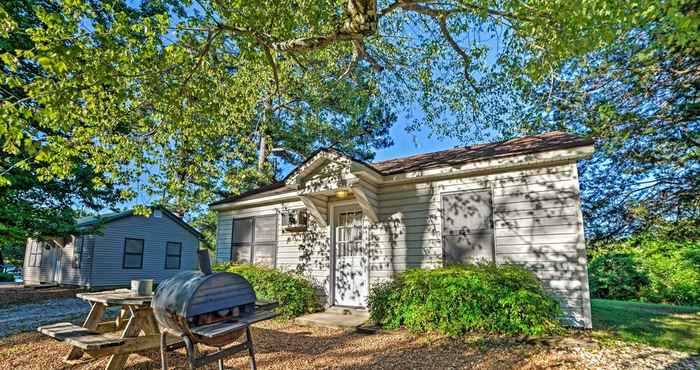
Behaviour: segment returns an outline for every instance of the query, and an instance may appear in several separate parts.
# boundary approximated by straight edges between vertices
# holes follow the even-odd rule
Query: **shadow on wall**
[[[568,319],[580,324],[584,318],[583,300],[587,294],[586,254],[583,227],[580,222],[578,185],[573,170],[559,171],[548,168],[540,180],[532,181],[532,177],[508,177],[494,181],[494,220],[496,243],[496,263],[506,262],[521,265],[534,272],[543,283],[545,287],[560,303],[563,309],[571,313]]]
[[[411,268],[440,266],[443,260],[469,262],[480,259],[493,260],[497,263],[514,263],[533,271],[566,310],[575,314],[570,319],[579,320],[583,318],[583,299],[586,295],[586,253],[578,206],[578,187],[573,168],[551,167],[529,171],[525,174],[499,175],[481,178],[469,183],[469,188],[481,191],[451,191],[463,188],[456,182],[445,185],[425,184],[406,185],[394,193],[383,193],[380,202],[380,223],[365,225],[367,253],[362,261],[363,265],[369,264],[371,283],[391,278],[395,273]],[[320,290],[327,291],[330,275],[322,276],[318,271],[329,271],[331,266],[331,243],[325,228],[319,226],[312,217],[308,232],[288,235],[288,241],[299,244],[300,260],[297,271],[314,279]],[[322,168],[315,177],[326,181],[313,184],[314,191],[328,189],[322,184],[337,183],[344,177],[345,167],[328,165]],[[336,277],[339,288],[350,287],[349,277],[339,273]],[[442,196],[452,194],[451,203],[444,204]],[[447,247],[443,250],[443,237]]]

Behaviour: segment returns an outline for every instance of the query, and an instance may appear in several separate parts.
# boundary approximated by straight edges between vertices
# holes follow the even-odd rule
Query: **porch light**
[[[343,199],[348,197],[349,193],[347,190],[338,190],[337,192],[336,190],[335,196],[339,199]]]

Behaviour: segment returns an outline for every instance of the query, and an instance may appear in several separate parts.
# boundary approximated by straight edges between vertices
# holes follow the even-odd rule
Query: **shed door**
[[[365,307],[368,293],[368,255],[364,235],[364,217],[362,211],[358,209],[346,210],[336,211],[335,226],[335,278],[334,295],[335,305]]]
[[[60,256],[62,249],[52,244],[52,242],[48,242],[44,244],[44,250],[41,257],[41,282],[56,283],[60,281],[60,272],[61,268],[60,263],[61,256]]]
[[[487,262],[494,262],[494,241],[492,215],[492,198],[490,189],[469,191],[443,195],[442,199],[443,219],[443,256],[445,264]]]

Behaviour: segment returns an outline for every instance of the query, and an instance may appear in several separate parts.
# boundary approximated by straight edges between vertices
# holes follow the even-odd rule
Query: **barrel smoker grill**
[[[250,328],[253,323],[274,318],[274,303],[256,309],[256,296],[249,282],[240,276],[232,273],[224,272],[212,273],[208,251],[199,251],[200,271],[190,271],[182,272],[162,282],[158,288],[152,300],[152,308],[161,330],[161,360],[163,369],[167,369],[166,353],[166,334],[182,338],[187,351],[188,364],[192,370],[205,365],[217,361],[220,369],[224,369],[223,360],[236,353],[247,350],[250,358],[250,368],[256,369],[254,349]],[[201,355],[197,349],[198,344],[217,347],[218,351]],[[234,345],[244,333],[245,339]]]

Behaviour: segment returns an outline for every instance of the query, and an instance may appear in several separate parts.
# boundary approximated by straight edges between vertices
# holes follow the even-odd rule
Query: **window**
[[[43,243],[32,239],[30,245],[30,251],[28,267],[40,267],[41,265],[42,251],[43,247]]]
[[[74,252],[73,256],[72,267],[75,269],[79,269],[81,265],[82,256],[84,252],[85,245],[85,241],[86,237],[82,236],[74,240]]]
[[[442,195],[443,234],[443,256],[445,264],[456,264],[494,261],[494,238],[492,216],[492,197],[490,189],[467,191]]]
[[[276,261],[277,237],[277,215],[262,216],[234,219],[233,222],[232,243],[231,258],[234,261],[248,263],[254,263],[274,267]]]
[[[123,265],[123,269],[140,269],[143,267],[144,239],[125,238],[124,248]]]
[[[166,245],[165,269],[180,269],[181,265],[182,243],[178,242],[167,242]]]

